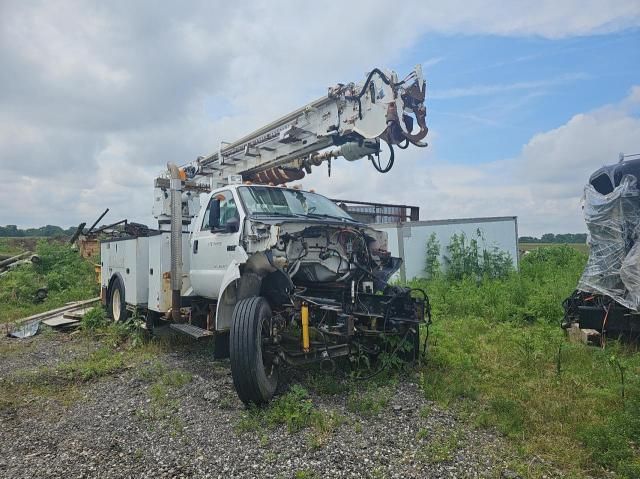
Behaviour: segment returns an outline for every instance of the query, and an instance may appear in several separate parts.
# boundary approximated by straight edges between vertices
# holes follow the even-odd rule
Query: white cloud
[[[195,1],[189,4],[117,1],[98,4],[79,2],[24,2],[7,0],[0,2],[0,203],[0,224],[15,223],[24,226],[52,223],[66,226],[95,217],[108,205],[112,219],[126,216],[134,220],[150,221],[152,177],[170,160],[181,163],[217,148],[219,140],[230,140],[322,94],[328,85],[341,81],[359,80],[370,67],[390,65],[425,33],[531,35],[553,38],[613,31],[640,24],[640,3],[624,1],[461,2],[410,1],[397,6],[384,2],[351,1],[348,9],[336,2],[313,2],[301,8],[299,2],[257,0],[240,5],[223,2]],[[390,175],[391,185],[362,162],[356,165],[336,164],[334,181],[327,182],[318,174],[318,183],[341,196],[353,197],[353,178],[365,176],[384,200],[429,204],[429,216],[462,216],[478,211],[481,205],[498,205],[499,183],[491,166],[461,168],[436,162],[437,151],[409,151]],[[224,115],[205,110],[208,99],[224,99]],[[408,192],[406,181],[415,182],[418,191]],[[433,57],[425,62],[433,66],[442,59]],[[487,192],[482,186],[488,183],[497,189]],[[413,166],[425,176],[416,179]]]
[[[562,75],[556,78],[536,81],[518,82],[507,84],[481,85],[475,85],[468,87],[439,90],[432,90],[430,93],[430,98],[437,99],[449,99],[473,96],[484,96],[513,91],[532,90],[565,84],[581,80],[589,79],[588,75],[580,73]]]

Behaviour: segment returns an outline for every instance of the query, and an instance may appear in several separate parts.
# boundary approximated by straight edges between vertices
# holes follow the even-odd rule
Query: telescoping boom
[[[182,167],[187,177],[195,180],[208,178],[212,188],[223,186],[233,179],[269,184],[280,184],[301,179],[324,161],[330,162],[334,158],[343,157],[350,162],[367,157],[377,170],[385,174],[394,164],[394,146],[405,150],[410,144],[420,147],[428,146],[423,141],[427,134],[425,101],[426,86],[420,64],[401,81],[395,72],[376,68],[370,71],[362,83],[339,84],[328,89],[327,95],[284,116],[231,143],[221,142],[218,150]]]

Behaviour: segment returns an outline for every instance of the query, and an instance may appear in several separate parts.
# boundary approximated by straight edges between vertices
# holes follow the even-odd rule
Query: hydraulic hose
[[[385,142],[389,148],[390,152],[390,156],[386,166],[384,169],[380,163],[379,155],[377,155],[377,161],[373,159],[372,155],[368,156],[373,165],[376,170],[381,173],[386,173],[390,171],[394,164],[394,149],[390,142]]]
[[[404,81],[392,84],[388,77],[378,68],[374,68],[369,74],[366,79],[364,83],[361,91],[357,95],[349,96],[345,96],[345,99],[357,101],[358,105],[358,109],[359,119],[362,119],[362,115],[361,98],[365,93],[374,74],[377,74],[385,84],[390,85],[394,87],[398,86],[404,83]]]

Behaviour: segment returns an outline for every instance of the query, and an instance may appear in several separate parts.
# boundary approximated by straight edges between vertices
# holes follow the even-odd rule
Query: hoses
[[[383,168],[380,159],[379,154],[376,155],[377,160],[374,160],[373,155],[369,155],[369,159],[372,163],[374,167],[378,172],[382,173],[386,173],[390,171],[394,164],[394,151],[393,147],[391,143],[384,141],[388,146],[390,151],[390,155],[386,167]]]
[[[357,95],[345,96],[345,99],[350,100],[357,101],[358,105],[358,111],[359,119],[363,119],[362,118],[361,98],[365,93],[374,74],[377,74],[385,84],[395,87],[402,85],[405,81],[395,83],[391,83],[388,77],[378,68],[374,68],[369,74],[366,79],[363,86],[361,91]]]
[[[398,148],[403,149],[407,149],[410,143],[409,139],[405,137],[405,142],[403,145],[402,142],[401,142],[397,144]]]

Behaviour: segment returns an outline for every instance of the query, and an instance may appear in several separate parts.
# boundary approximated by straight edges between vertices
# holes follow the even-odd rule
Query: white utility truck
[[[233,380],[240,399],[247,404],[268,402],[276,390],[279,368],[319,362],[332,368],[337,358],[358,355],[398,354],[411,361],[419,354],[419,327],[429,310],[427,297],[413,298],[410,290],[386,283],[402,262],[388,253],[386,235],[354,220],[334,202],[318,194],[283,185],[303,178],[312,168],[327,161],[330,175],[331,159],[342,157],[351,162],[365,157],[383,174],[394,165],[394,148],[425,147],[425,85],[421,69],[419,65],[401,81],[394,72],[373,69],[362,84],[340,84],[329,89],[327,95],[232,143],[221,143],[218,151],[179,168],[169,163],[167,172],[155,180],[153,215],[158,219],[158,230],[101,242],[101,297],[114,321],[125,321],[134,310],[144,317],[149,330],[163,325],[196,338],[214,336],[216,357],[230,357]]]

